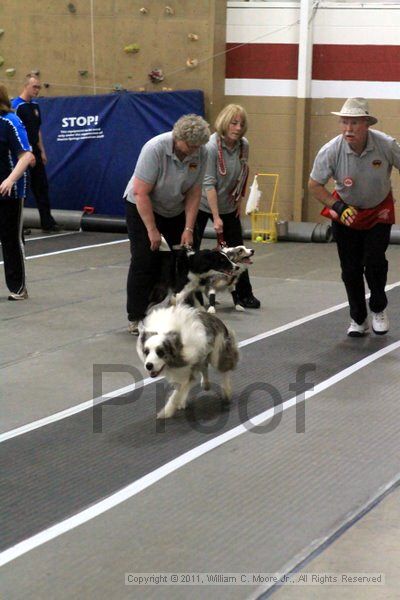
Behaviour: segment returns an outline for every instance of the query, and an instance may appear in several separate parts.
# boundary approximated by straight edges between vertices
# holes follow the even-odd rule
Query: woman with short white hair
[[[166,132],[151,139],[143,146],[136,165],[134,173],[125,190],[127,227],[131,246],[131,261],[128,275],[127,292],[128,331],[134,335],[138,335],[138,325],[145,315],[149,304],[149,296],[159,273],[159,251],[162,234],[171,248],[175,245],[193,245],[193,235],[196,217],[201,195],[201,187],[205,170],[207,153],[205,146],[210,136],[209,125],[201,116],[190,114],[181,117],[175,124],[172,131]]]

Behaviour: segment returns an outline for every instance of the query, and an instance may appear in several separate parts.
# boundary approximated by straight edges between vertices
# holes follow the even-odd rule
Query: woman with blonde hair
[[[8,300],[23,300],[28,298],[25,280],[24,255],[22,233],[22,223],[23,203],[26,191],[26,182],[25,173],[28,167],[35,163],[25,128],[20,120],[13,112],[6,87],[0,83],[0,239],[2,247],[6,283],[10,292]]]
[[[229,104],[218,115],[215,122],[216,132],[211,136],[207,145],[208,157],[205,177],[203,181],[202,196],[196,223],[196,234],[195,247],[199,249],[208,219],[212,219],[217,238],[224,241],[228,246],[235,246],[244,244],[240,218],[241,208],[241,202],[244,195],[249,170],[248,166],[249,146],[248,141],[244,136],[248,127],[248,119],[246,111],[242,106],[235,104]],[[260,302],[253,294],[252,288],[247,270],[241,276],[236,286],[238,302],[243,308],[260,308]]]

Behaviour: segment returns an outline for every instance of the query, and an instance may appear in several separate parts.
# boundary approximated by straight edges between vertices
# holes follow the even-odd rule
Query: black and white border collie
[[[235,334],[217,317],[183,304],[156,309],[148,315],[139,327],[139,336],[137,344],[138,354],[150,376],[155,377],[163,374],[174,389],[165,406],[158,414],[157,418],[168,418],[173,416],[177,410],[185,408],[189,392],[200,374],[202,389],[209,390],[208,366],[212,365],[222,376],[222,393],[224,402],[230,402],[232,394],[230,372],[237,366],[239,355]]]
[[[176,259],[176,265],[175,304],[179,304],[188,300],[197,292],[205,292],[206,288],[206,282],[214,276],[232,277],[239,271],[240,267],[232,261],[228,254],[221,250],[211,250],[207,249],[195,251],[188,249],[183,249],[178,252]]]
[[[205,293],[209,302],[209,307],[207,312],[211,313],[215,313],[216,293],[227,290],[231,293],[235,308],[238,312],[246,310],[239,304],[238,297],[236,290],[236,285],[240,276],[252,262],[251,258],[254,254],[254,250],[248,248],[243,245],[234,247],[226,247],[222,248],[222,252],[237,266],[236,270],[230,274],[219,273],[208,277],[204,283]]]
[[[195,251],[184,246],[169,252],[160,252],[160,271],[157,283],[150,296],[150,301],[153,306],[161,302],[169,295],[171,304],[176,305],[183,303],[196,304],[194,298],[195,292],[205,292],[205,282],[214,275],[220,274],[230,277],[240,268],[228,256],[225,252],[218,250],[211,250],[207,249]]]

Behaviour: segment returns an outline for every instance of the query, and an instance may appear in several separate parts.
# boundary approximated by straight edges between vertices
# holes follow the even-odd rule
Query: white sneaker
[[[25,287],[20,293],[18,293],[10,292],[8,299],[10,301],[17,301],[24,300],[28,299],[28,293]]]
[[[139,323],[138,319],[133,321],[129,321],[128,328],[128,332],[133,335],[137,336],[139,335],[139,331],[138,327]]]
[[[353,320],[351,320],[350,325],[347,331],[347,335],[351,337],[363,337],[369,330],[368,320],[366,319],[361,325],[357,323]]]
[[[387,333],[389,329],[389,321],[385,310],[378,313],[371,312],[372,320],[372,328],[374,332],[379,335],[383,335]]]

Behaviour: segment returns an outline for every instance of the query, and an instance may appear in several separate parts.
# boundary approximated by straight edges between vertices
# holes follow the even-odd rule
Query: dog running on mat
[[[157,309],[150,313],[139,327],[139,336],[137,344],[138,354],[151,377],[163,375],[174,388],[165,406],[158,414],[157,418],[171,418],[177,410],[185,408],[190,390],[196,383],[197,377],[200,373],[202,389],[209,390],[208,367],[210,363],[222,376],[222,393],[224,402],[230,402],[232,395],[230,373],[238,363],[239,353],[235,335],[217,316],[181,304],[180,305]]]
[[[230,273],[219,273],[211,275],[200,282],[202,284],[201,291],[204,291],[209,301],[209,307],[207,312],[214,314],[216,311],[216,296],[217,292],[226,290],[230,291],[236,311],[246,311],[240,304],[236,289],[236,285],[242,273],[247,269],[248,265],[252,264],[252,257],[255,251],[242,245],[234,247],[223,247],[220,251],[224,254],[236,265],[236,269]]]

